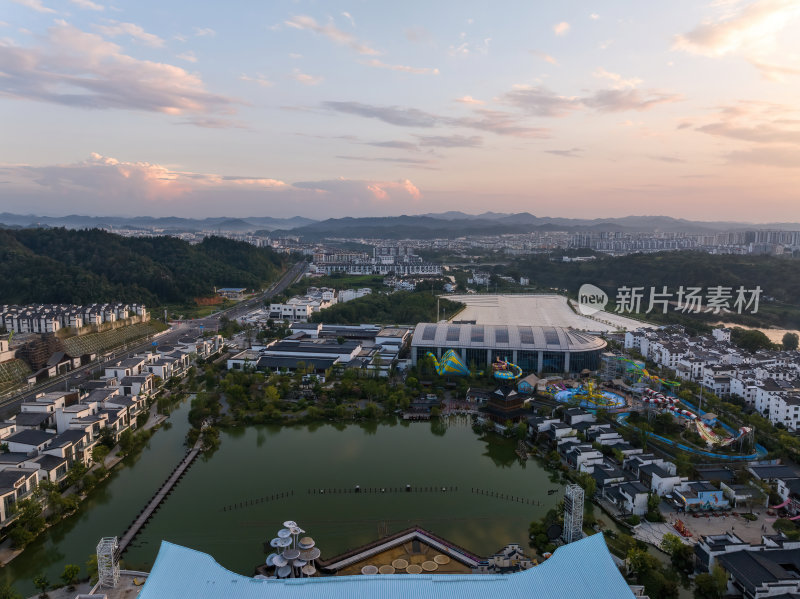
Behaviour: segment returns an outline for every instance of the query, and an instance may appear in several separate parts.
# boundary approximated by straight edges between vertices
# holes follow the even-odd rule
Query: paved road
[[[262,305],[265,300],[283,292],[289,286],[301,278],[307,266],[307,262],[299,262],[292,267],[282,278],[260,294],[248,300],[238,303],[230,308],[216,313],[204,318],[187,321],[197,327],[203,326],[205,330],[216,330],[219,323],[219,319],[223,316],[233,319],[243,315]]]
[[[202,319],[171,322],[168,330],[133,346],[115,350],[107,361],[124,359],[151,349],[154,337],[160,345],[175,345],[181,337],[188,335],[199,335],[202,326],[204,331],[216,331],[219,326],[219,321],[222,316],[233,319],[261,305],[264,300],[282,292],[302,276],[307,266],[307,262],[300,262],[292,267],[281,279],[259,295],[225,310]],[[101,373],[104,363],[94,362],[62,375],[43,385],[21,391],[17,394],[0,401],[0,418],[6,418],[17,413],[22,402],[30,401],[39,393],[62,390],[78,387],[84,382]]]

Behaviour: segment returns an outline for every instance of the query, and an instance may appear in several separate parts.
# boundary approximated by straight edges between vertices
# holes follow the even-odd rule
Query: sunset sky
[[[410,214],[451,210],[529,212],[541,216],[592,217],[659,214],[695,219],[765,222],[800,220],[800,0],[724,0],[511,2],[377,1],[164,2],[111,0],[0,0],[0,211],[41,214],[324,217]]]

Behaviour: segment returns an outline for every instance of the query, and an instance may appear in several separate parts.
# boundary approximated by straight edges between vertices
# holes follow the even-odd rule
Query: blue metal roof
[[[553,556],[542,564],[523,572],[505,575],[474,575],[420,574],[320,577],[282,580],[261,580],[238,575],[220,566],[210,555],[163,541],[151,572],[137,599],[220,599],[234,597],[238,599],[355,599],[359,597],[389,599],[484,599],[495,597],[506,599],[530,599],[535,596],[551,599],[633,599],[634,595],[615,565],[600,533],[557,549]]]

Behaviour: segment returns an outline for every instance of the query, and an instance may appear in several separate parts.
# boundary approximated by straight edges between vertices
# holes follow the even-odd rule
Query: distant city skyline
[[[230,2],[226,6],[105,0],[0,0],[0,115],[3,143],[0,147],[0,211],[47,216],[75,214],[207,217],[296,216],[315,218],[435,213],[445,211],[527,213],[549,217],[592,218],[656,214],[688,219],[761,223],[800,221],[800,106],[800,40],[793,33],[800,22],[800,0],[681,0],[659,4],[625,1],[491,6],[478,2],[401,3]]]

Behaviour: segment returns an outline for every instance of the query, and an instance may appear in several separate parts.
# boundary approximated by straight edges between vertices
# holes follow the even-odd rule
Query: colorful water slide
[[[698,432],[707,443],[719,446],[726,446],[732,444],[751,432],[750,427],[741,427],[737,435],[731,435],[727,437],[723,437],[713,432],[713,430],[699,420],[697,420],[696,424]]]
[[[505,360],[501,360],[498,358],[492,365],[494,378],[503,381],[512,381],[522,377],[522,369],[517,365]]]
[[[787,519],[794,521],[800,520],[800,515],[797,515],[795,516]]]
[[[642,379],[646,379],[650,381],[667,387],[676,388],[680,386],[680,382],[660,378],[656,375],[650,373],[645,369],[641,367],[641,374],[638,382],[642,380]]]
[[[791,500],[788,497],[786,500],[779,504],[774,506],[770,506],[770,509],[780,509],[784,507],[789,504]]]
[[[725,461],[740,462],[762,459],[768,454],[767,450],[761,444],[755,444],[753,453],[745,455],[734,455],[698,449],[657,434],[649,431],[644,433],[647,437],[655,439],[665,445],[673,447],[684,452]],[[617,421],[620,425],[629,427],[635,430],[639,428],[627,422],[630,412],[622,412],[617,415]]]
[[[741,427],[736,435],[731,428],[731,434],[725,437],[718,435],[709,427],[699,419],[696,413],[690,410],[683,409],[678,406],[679,402],[677,398],[666,396],[649,388],[645,388],[641,401],[644,403],[649,403],[654,405],[661,409],[694,421],[699,435],[705,440],[708,445],[713,445],[723,447],[731,444],[737,441],[752,431],[751,427]]]
[[[428,352],[426,356],[432,358],[437,374],[443,376],[470,376],[470,370],[463,363],[460,356],[454,350],[448,350],[439,361],[432,352]]]

